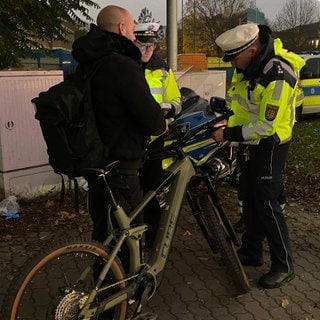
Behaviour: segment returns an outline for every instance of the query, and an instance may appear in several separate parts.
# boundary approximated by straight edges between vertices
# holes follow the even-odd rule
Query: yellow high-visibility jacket
[[[277,143],[283,143],[291,139],[292,131],[295,121],[295,106],[297,90],[297,77],[301,68],[305,63],[303,59],[297,55],[284,49],[283,50],[281,39],[274,39],[270,37],[269,41],[264,49],[253,61],[247,70],[243,71],[235,70],[233,76],[231,85],[227,93],[227,103],[234,112],[234,115],[229,118],[227,127],[224,132],[225,139],[242,142],[248,144],[258,144],[261,139],[270,137],[274,137]]]
[[[175,77],[173,72],[164,61],[157,56],[153,55],[148,63],[144,67],[145,77],[150,89],[151,93],[155,99],[159,104],[166,103],[171,104],[175,109],[175,114],[180,113],[181,109],[181,94],[178,86],[176,82]]]
[[[178,114],[181,110],[181,95],[179,89],[175,80],[175,77],[172,70],[170,68],[168,71],[163,69],[159,69],[155,70],[145,69],[145,77],[150,88],[151,93],[155,99],[159,104],[164,103],[169,103],[175,107],[175,113]]]

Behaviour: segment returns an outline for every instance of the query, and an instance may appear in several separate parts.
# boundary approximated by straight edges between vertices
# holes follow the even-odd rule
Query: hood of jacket
[[[278,38],[274,40],[274,47],[275,55],[280,57],[288,62],[297,75],[299,75],[301,68],[306,64],[305,60],[296,54],[285,49],[283,47],[281,40]]]
[[[155,70],[159,69],[163,69],[167,71],[169,70],[169,67],[166,62],[157,55],[155,54],[153,54],[147,63],[143,64],[143,69]]]
[[[102,30],[92,23],[90,26],[90,30],[88,33],[74,41],[72,48],[72,55],[77,62],[81,64],[91,64],[96,61],[103,57],[112,53],[118,53],[126,55],[139,62],[141,58],[141,53],[139,49],[132,41],[121,35]]]
[[[284,49],[282,43],[280,39],[273,39],[270,35],[266,42],[265,46],[260,54],[255,57],[253,61],[249,66],[247,70],[245,70],[244,74],[244,78],[249,80],[254,79],[259,77],[264,67],[272,57],[276,56],[279,57],[288,64],[289,64],[296,74],[299,75],[300,69],[304,66],[305,62],[302,58],[294,53]]]

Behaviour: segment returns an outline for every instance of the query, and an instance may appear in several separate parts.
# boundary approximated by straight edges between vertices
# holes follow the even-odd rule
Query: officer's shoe
[[[260,278],[258,282],[261,287],[269,289],[276,288],[280,287],[287,282],[291,281],[295,276],[294,271],[286,272],[279,272],[269,271],[269,272],[265,274]]]
[[[263,265],[263,260],[261,256],[261,258],[251,257],[243,252],[240,248],[237,252],[238,254],[239,259],[242,264],[243,265],[248,266],[252,266],[259,267]]]

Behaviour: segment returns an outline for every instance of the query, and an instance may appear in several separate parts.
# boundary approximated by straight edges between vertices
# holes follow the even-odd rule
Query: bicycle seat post
[[[101,177],[103,179],[104,183],[105,183],[107,196],[110,198],[112,206],[115,208],[119,207],[118,206],[118,204],[108,183],[106,179],[106,177],[107,173],[102,173],[104,174],[100,174],[99,177]]]

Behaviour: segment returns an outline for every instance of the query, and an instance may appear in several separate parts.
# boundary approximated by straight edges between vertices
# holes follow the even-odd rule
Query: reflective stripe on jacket
[[[229,118],[228,127],[241,126],[243,142],[249,144],[258,144],[260,140],[268,137],[275,136],[279,139],[279,143],[283,143],[291,139],[293,126],[295,122],[295,99],[297,83],[297,76],[305,61],[297,55],[282,48],[282,44],[280,39],[271,39],[273,42],[266,49],[270,52],[263,52],[264,61],[260,61],[256,62],[258,67],[262,67],[259,73],[254,73],[255,77],[250,77],[250,74],[234,72],[230,89],[228,90],[227,97],[228,104],[235,114]]]
[[[164,103],[169,103],[174,106],[176,110],[176,114],[181,111],[181,95],[178,87],[172,70],[158,69],[153,70],[146,68],[145,71],[145,77],[148,84],[150,88],[151,93],[155,99],[159,104]]]

